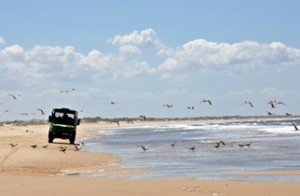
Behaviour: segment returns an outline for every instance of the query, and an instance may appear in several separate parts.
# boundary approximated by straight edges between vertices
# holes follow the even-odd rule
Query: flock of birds
[[[224,146],[228,145],[223,141],[222,140],[215,142],[213,146],[217,149],[223,146]],[[243,148],[250,148],[252,143],[253,142],[249,142],[247,143],[240,143],[236,145],[240,147]],[[140,147],[142,151],[145,152],[150,149],[148,147],[142,144],[138,145],[139,149]],[[189,146],[188,150],[193,151],[195,151],[196,147],[195,145],[190,147]],[[176,143],[174,140],[170,145],[173,149],[175,148],[176,144]]]
[[[284,102],[275,100],[270,100],[268,103],[272,109],[276,108],[279,105],[286,105]],[[200,105],[202,103],[206,103],[211,106],[213,105],[212,101],[209,99],[204,99],[200,101]],[[249,105],[252,109],[254,106],[254,105],[252,101],[247,101],[249,100],[242,102],[242,105]],[[75,90],[75,88],[71,88],[73,89],[61,90],[60,92],[61,94],[74,92]],[[20,99],[18,98],[22,96],[20,94],[14,95],[16,94],[7,94],[14,100]],[[167,103],[162,105],[162,106],[166,108],[171,108],[175,106],[172,104]],[[39,108],[37,108],[36,111],[38,111],[41,115],[45,115],[45,111],[43,109]],[[31,112],[24,112],[19,115],[34,115],[37,113]],[[195,110],[195,106],[191,105],[186,107],[186,108],[190,110]],[[271,116],[276,114],[273,112],[267,111],[267,115]],[[110,101],[111,106],[112,105],[116,105],[118,103],[115,101]],[[1,112],[0,113],[0,114],[9,112],[9,110],[7,109]],[[293,114],[286,112],[285,115],[289,116]],[[145,116],[140,116],[140,118],[145,118]],[[82,110],[79,112],[83,112]]]
[[[279,105],[287,105],[284,102],[275,100],[270,100],[268,103],[272,109],[276,108]],[[211,100],[209,99],[204,99],[200,101],[200,105],[202,103],[206,103],[211,106],[213,105]],[[252,101],[245,101],[241,104],[244,105],[249,105],[252,109],[254,106],[254,105]],[[169,109],[174,107],[174,105],[173,104],[165,103],[167,104],[163,104],[162,106]],[[191,105],[192,106],[187,106],[186,108],[191,110],[195,110],[195,106]],[[267,115],[275,115],[275,113],[267,111]],[[111,106],[116,104],[116,101],[110,101]],[[286,112],[285,115],[290,116],[293,114]]]
[[[85,142],[80,142],[82,143],[76,144],[73,145],[75,150],[76,151],[80,151],[85,144],[83,143]],[[67,146],[59,146],[58,149],[61,152],[66,153],[67,149]],[[19,145],[16,143],[9,143],[9,147],[14,148],[15,148]],[[37,144],[33,144],[29,146],[33,149],[35,149],[39,146]],[[44,145],[42,145],[42,148],[46,149],[48,148],[48,144]]]
[[[16,95],[12,94],[8,94],[13,100],[17,100],[21,95],[20,94]],[[21,115],[25,115],[23,116],[32,115],[36,115],[36,113],[32,112],[31,113],[27,112],[23,112],[19,114]],[[41,115],[45,115],[46,114],[44,110],[40,108],[37,108],[36,111],[38,111]],[[9,112],[9,109],[7,109],[1,112],[0,111],[0,115],[1,113],[5,113]]]
[[[16,100],[20,98],[21,96],[20,94],[14,95],[16,94],[10,94],[12,93],[8,94],[9,97],[10,95],[11,99]],[[63,94],[70,93],[75,91],[75,88],[71,88],[73,89],[61,90],[60,93]],[[32,115],[36,115],[36,113],[34,112],[23,112],[19,114],[25,116]],[[40,108],[37,108],[36,111],[38,111],[41,115],[45,115],[46,114],[44,110]],[[0,115],[1,113],[5,113],[9,112],[9,109],[7,109],[1,112],[0,111]]]
[[[275,100],[271,100],[267,102],[270,106],[271,109],[275,109],[276,108],[280,105],[286,105],[284,102]],[[200,105],[202,103],[206,103],[210,106],[212,106],[213,105],[211,100],[209,99],[204,99],[200,101]],[[249,105],[249,107],[253,108],[254,106],[253,102],[251,101],[245,101],[241,103],[243,104],[241,105]],[[167,104],[163,104],[162,106],[169,109],[174,107],[174,105],[173,104],[165,103]],[[143,115],[141,115],[137,118],[140,120],[147,120],[147,117]],[[118,120],[112,120],[109,122],[114,123],[116,123],[119,127],[120,125],[120,124]],[[267,111],[267,115],[270,116],[277,115],[273,112]],[[191,110],[195,110],[195,106],[191,105],[193,106],[187,106],[187,109]],[[285,112],[284,116],[292,116],[292,114],[288,112]],[[110,103],[111,105],[115,105],[116,103],[116,101],[111,101]],[[129,120],[128,123],[131,123]],[[297,131],[296,127],[295,128]]]

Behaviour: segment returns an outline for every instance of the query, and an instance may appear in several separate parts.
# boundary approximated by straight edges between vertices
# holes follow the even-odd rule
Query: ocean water
[[[125,127],[119,127],[99,130],[99,135],[86,140],[85,151],[91,151],[108,152],[121,158],[120,166],[124,168],[137,168],[144,172],[131,173],[124,177],[137,179],[152,178],[186,177],[200,179],[248,180],[261,181],[300,181],[300,175],[271,175],[259,174],[253,175],[249,174],[257,171],[280,170],[300,170],[300,131],[295,131],[292,122],[300,126],[300,119],[282,120],[278,120],[233,122],[215,123],[199,123],[195,122],[191,124],[150,125]],[[219,149],[215,147],[217,141],[223,141],[226,145],[220,145]],[[138,145],[147,146],[148,150],[144,151]],[[250,146],[240,146],[244,144],[250,144]],[[175,147],[170,145],[175,141]],[[195,150],[188,149],[195,146]]]

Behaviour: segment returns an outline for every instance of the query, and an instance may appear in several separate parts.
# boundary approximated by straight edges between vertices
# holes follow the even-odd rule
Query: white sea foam
[[[134,176],[138,178],[157,177],[171,177],[175,175],[180,177],[211,178],[230,178],[230,174],[234,174],[239,173],[239,169],[248,168],[262,170],[268,168],[299,169],[300,156],[298,148],[300,137],[300,132],[295,131],[290,121],[255,121],[249,122],[185,124],[181,123],[175,124],[133,126],[131,127],[117,127],[105,129],[100,132],[99,136],[86,142],[85,150],[89,151],[101,151],[108,152],[120,157],[124,161],[119,164],[132,168],[140,168],[152,171]],[[216,149],[214,143],[221,140],[227,144]],[[144,144],[149,148],[146,152],[142,151],[137,145]],[[241,148],[240,145],[251,143],[252,146]],[[195,145],[195,150],[191,151],[189,148]],[[171,147],[171,142],[176,142],[175,146]],[[213,173],[210,168],[214,169],[219,168]],[[228,168],[234,168],[228,174]],[[297,120],[295,124],[300,124]]]
[[[267,127],[262,127],[257,130],[259,131],[269,133],[274,134],[272,135],[283,134],[300,134],[300,132],[295,131],[293,127],[289,126],[269,126]]]

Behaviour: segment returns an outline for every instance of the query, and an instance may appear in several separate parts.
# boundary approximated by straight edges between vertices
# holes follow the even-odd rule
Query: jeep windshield
[[[56,111],[54,115],[53,123],[58,124],[71,125],[75,125],[75,113],[69,113],[61,111]]]

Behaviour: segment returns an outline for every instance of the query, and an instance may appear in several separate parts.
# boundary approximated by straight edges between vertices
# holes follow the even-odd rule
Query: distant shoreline
[[[87,117],[81,118],[81,122],[84,123],[90,123],[109,122],[107,123],[121,122],[123,121],[128,123],[141,122],[161,122],[176,121],[180,122],[187,121],[219,121],[217,122],[224,121],[241,121],[264,120],[288,120],[286,119],[295,120],[300,120],[300,115],[289,115],[291,116],[283,115],[272,115],[268,116],[264,115],[256,116],[241,116],[238,115],[234,116],[216,116],[194,117],[168,117],[164,118],[150,117],[146,117],[146,119],[142,119],[141,117],[123,117],[111,118],[91,117]],[[43,125],[48,124],[48,120],[38,119],[32,119],[28,120],[16,120],[4,121],[0,121],[0,126],[11,125],[21,126],[28,125]]]

